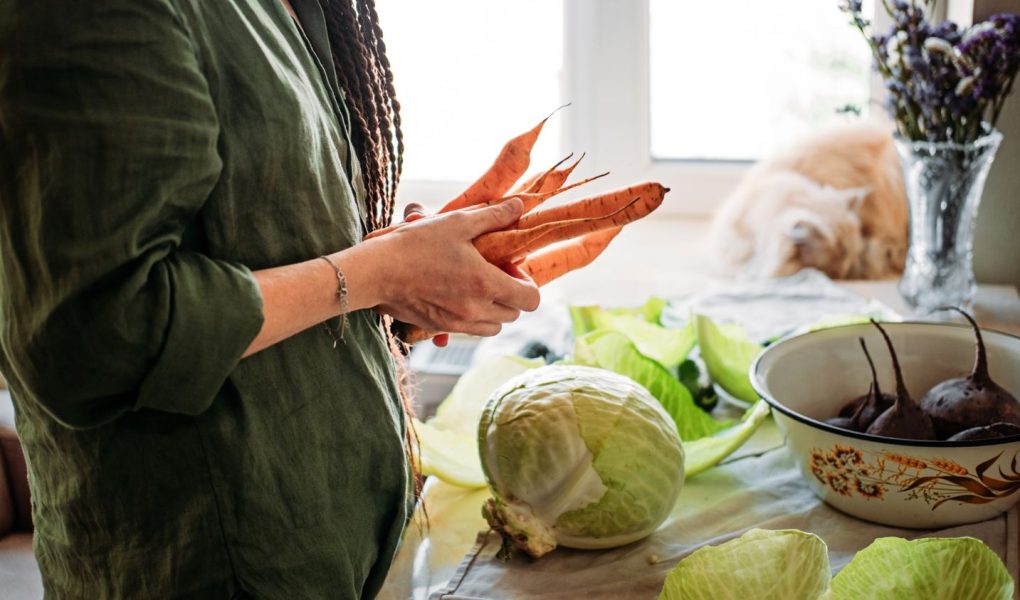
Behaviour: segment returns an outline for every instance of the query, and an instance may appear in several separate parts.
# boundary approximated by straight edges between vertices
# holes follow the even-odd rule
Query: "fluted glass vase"
[[[970,308],[976,288],[972,262],[974,225],[986,178],[1003,135],[993,129],[988,134],[969,144],[917,142],[897,138],[896,144],[903,172],[909,208],[909,244],[905,267],[897,290],[916,315],[943,318],[949,315],[943,310],[949,307]]]

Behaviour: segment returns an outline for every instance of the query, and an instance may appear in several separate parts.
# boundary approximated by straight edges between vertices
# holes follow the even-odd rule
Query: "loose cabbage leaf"
[[[999,556],[978,539],[966,537],[906,539],[890,537],[878,539],[861,551],[830,581],[827,550],[823,541],[812,534],[796,530],[773,531],[752,529],[740,537],[720,545],[702,548],[681,560],[667,576],[659,600],[694,600],[709,599],[854,600],[865,598],[872,600],[946,600],[964,598],[971,600],[1008,600],[1014,597],[1014,582]]]
[[[642,354],[655,360],[668,369],[675,369],[689,355],[697,340],[693,322],[682,328],[666,328],[659,325],[655,308],[646,308],[644,313],[627,312],[622,313],[614,309],[605,309],[597,306],[569,307],[575,336],[579,338],[594,331],[609,330],[624,334],[632,340]],[[652,315],[656,315],[654,322],[648,318]],[[656,312],[661,315],[661,305]]]
[[[598,330],[576,339],[573,363],[607,369],[629,377],[645,387],[661,404],[674,421],[684,443],[717,433],[732,425],[732,421],[719,421],[714,419],[696,405],[690,393],[678,379],[659,362],[643,354],[627,335],[613,330]]]
[[[734,324],[717,324],[705,315],[696,315],[694,319],[701,356],[712,379],[728,393],[741,400],[751,403],[755,402],[760,398],[751,385],[749,372],[752,362],[763,349],[761,345],[750,340],[741,326]]]
[[[765,400],[758,400],[745,414],[740,423],[711,436],[693,440],[684,444],[685,454],[685,469],[686,477],[692,477],[714,466],[735,451],[747,441],[767,418],[771,412]]]
[[[740,537],[717,546],[703,547],[682,560],[667,576],[659,598],[665,600],[816,600],[827,591],[830,579],[830,569],[826,544],[819,538],[812,534],[796,530],[772,530],[752,529]]]
[[[877,600],[946,600],[966,598],[970,600],[1009,600],[1013,598],[1014,582],[999,556],[978,539],[966,537],[950,538],[922,538],[909,541],[901,538],[887,537],[878,539],[855,556],[853,560],[835,576],[829,598],[839,600],[866,598]]]
[[[460,377],[449,394],[437,408],[435,417],[429,421],[434,425],[446,429],[455,429],[462,428],[470,430],[472,437],[476,432],[477,426],[486,401],[493,391],[506,381],[523,372],[544,365],[544,361],[538,358],[530,359],[512,355],[506,355],[491,358],[471,368]]]
[[[571,318],[573,336],[578,338],[601,327],[598,321],[603,314],[607,314],[636,317],[650,324],[661,324],[661,317],[668,303],[665,299],[653,296],[640,306],[636,307],[621,307],[605,308],[597,305],[585,306],[569,306],[568,308]]]
[[[415,420],[415,430],[420,446],[420,465],[423,475],[433,475],[450,484],[466,488],[481,488],[487,486],[482,468],[475,435],[467,434],[461,431],[454,431],[441,429],[429,423],[424,423]]]

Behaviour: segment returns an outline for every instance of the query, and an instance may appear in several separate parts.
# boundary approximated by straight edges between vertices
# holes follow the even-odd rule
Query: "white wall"
[[[1016,85],[1002,113],[996,127],[1005,135],[988,178],[977,218],[974,254],[975,273],[979,282],[994,283],[1007,283],[1020,287],[1020,85]],[[949,6],[949,15],[963,24],[966,14],[960,12],[970,8],[976,21],[998,12],[1020,12],[1020,3],[1016,0],[954,0]]]

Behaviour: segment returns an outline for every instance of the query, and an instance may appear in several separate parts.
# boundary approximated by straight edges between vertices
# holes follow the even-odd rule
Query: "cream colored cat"
[[[767,277],[788,275],[811,266],[836,279],[875,279],[893,277],[902,272],[907,246],[907,209],[901,173],[889,129],[874,123],[858,123],[823,132],[755,165],[717,211],[710,230],[708,251],[721,270],[733,276]]]

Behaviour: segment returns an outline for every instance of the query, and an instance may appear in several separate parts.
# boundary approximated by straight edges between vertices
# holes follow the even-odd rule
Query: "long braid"
[[[402,171],[403,137],[400,125],[400,105],[396,96],[392,73],[386,52],[386,48],[375,5],[375,0],[364,0],[362,9],[358,11],[359,19],[366,37],[366,42],[374,45],[375,72],[378,88],[385,91],[385,102],[389,103],[388,110],[383,111],[380,121],[380,133],[383,140],[388,140],[393,146],[395,160],[388,161],[387,166],[389,171],[387,180],[394,192]]]
[[[376,55],[379,49],[377,28],[372,24],[365,23],[363,15],[375,14],[361,6],[361,0],[357,0],[358,6],[353,5],[350,0],[326,0],[323,5],[339,83],[343,87],[354,125],[352,135],[356,153],[361,160],[369,207],[368,222],[372,230],[387,226],[392,217],[396,187],[394,166],[402,162],[400,155],[402,148],[398,147],[389,124],[395,121],[392,116],[398,106],[391,100],[394,90],[384,83],[389,76],[380,73],[382,62]]]
[[[346,105],[352,116],[352,141],[361,165],[367,196],[369,229],[375,230],[389,225],[394,211],[395,198],[403,163],[403,137],[392,72],[387,58],[374,0],[321,0],[338,79],[346,95]],[[383,324],[390,350],[396,362],[399,387],[407,420],[406,436],[407,456],[414,473],[414,497],[420,498],[422,481],[417,453],[418,439],[411,419],[413,411],[406,359],[408,347],[393,335],[390,317],[384,317]]]

